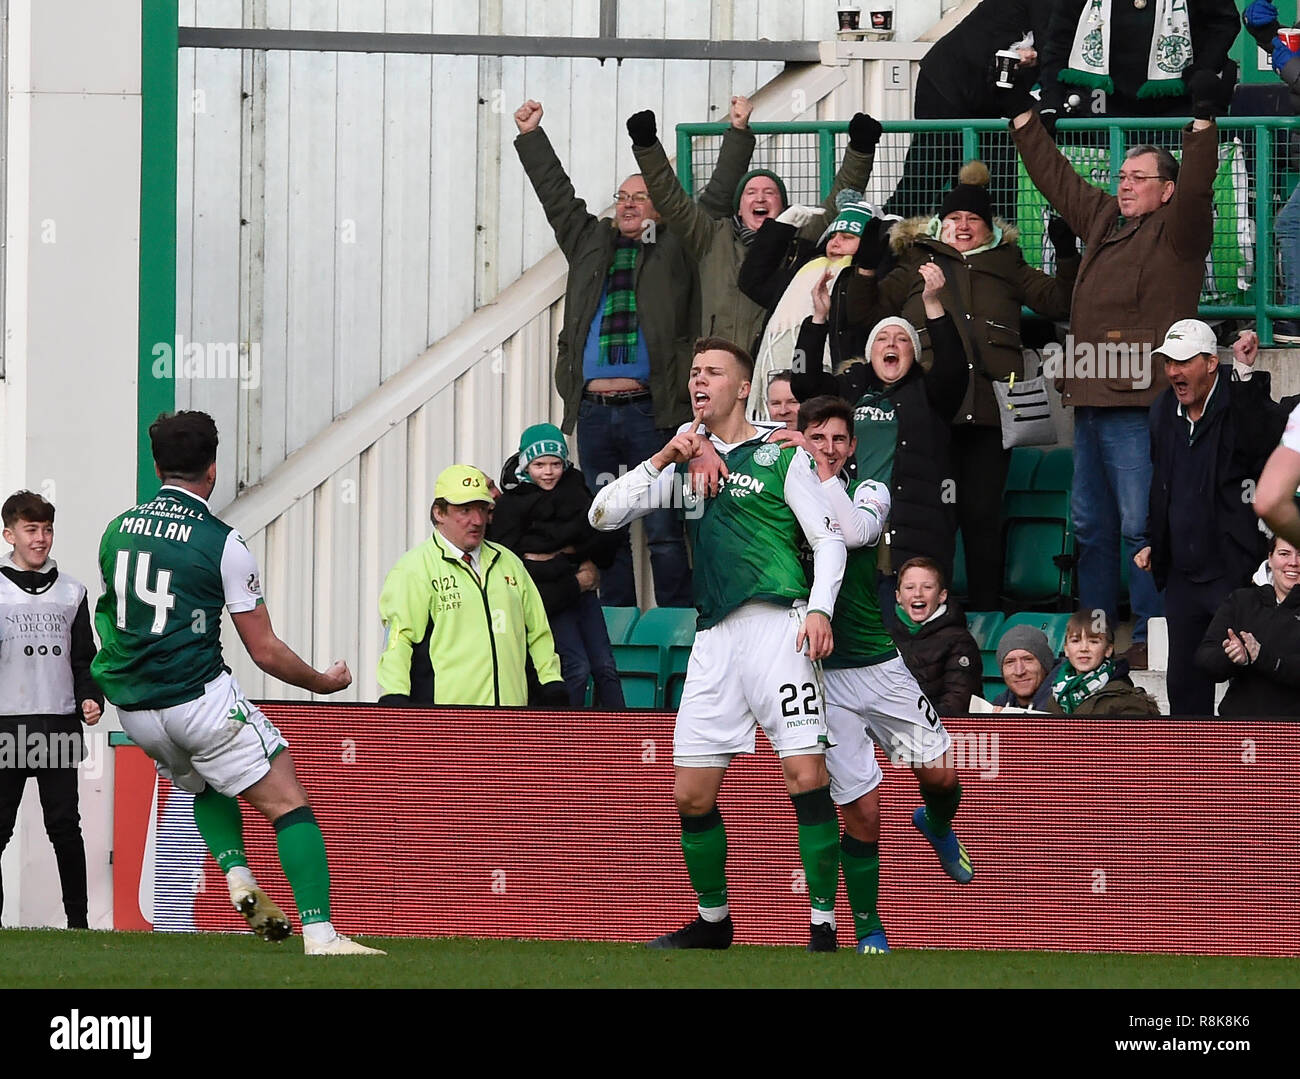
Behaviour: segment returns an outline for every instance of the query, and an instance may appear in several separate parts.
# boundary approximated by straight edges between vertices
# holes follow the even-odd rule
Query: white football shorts
[[[223,795],[234,797],[268,774],[272,758],[289,744],[263,713],[246,699],[233,676],[227,671],[205,685],[203,695],[192,701],[163,709],[118,712],[126,734],[154,760],[159,774],[184,790],[198,794],[207,783]]]
[[[694,763],[680,759],[755,752],[755,725],[761,726],[779,757],[824,752],[826,731],[820,673],[808,656],[794,647],[807,607],[801,603],[789,608],[753,600],[736,609],[717,624],[695,635],[674,732],[674,754],[680,765]]]
[[[887,661],[864,667],[824,670],[823,675],[827,707],[826,716],[831,745],[826,754],[833,801],[841,805],[852,803],[876,787],[883,777],[874,752],[873,740],[893,762],[910,766],[932,762],[946,755],[951,745],[951,736],[900,656]]]

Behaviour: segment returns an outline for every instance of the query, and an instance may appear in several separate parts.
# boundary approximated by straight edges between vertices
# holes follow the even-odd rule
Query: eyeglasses
[[[622,205],[630,202],[639,206],[648,203],[650,199],[649,195],[644,192],[631,193],[631,194],[619,191],[614,196],[614,202],[619,205]]]
[[[1165,182],[1168,179],[1157,174],[1150,174],[1128,173],[1121,171],[1119,174],[1119,181],[1122,183],[1126,181],[1135,182],[1155,180]]]

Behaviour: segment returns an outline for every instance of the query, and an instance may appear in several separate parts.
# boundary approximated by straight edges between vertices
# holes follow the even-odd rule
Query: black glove
[[[889,246],[889,230],[892,223],[873,217],[865,227],[852,261],[854,267],[875,271],[888,252]]]
[[[1013,119],[1025,111],[1037,111],[1040,107],[1040,102],[1030,92],[1030,82],[1026,81],[1027,75],[1023,70],[1017,69],[1013,79],[1013,85],[1009,88],[999,85],[996,60],[990,60],[987,69],[987,84],[991,93],[992,100],[999,113],[1009,119]]]
[[[562,680],[541,685],[537,695],[538,707],[544,709],[560,709],[567,710],[569,706],[569,695]]]
[[[1039,110],[1039,119],[1051,138],[1055,141],[1056,137],[1056,126],[1059,115],[1058,110],[1049,108]]]
[[[1052,215],[1049,220],[1047,228],[1047,235],[1054,248],[1058,264],[1063,260],[1078,257],[1077,237],[1063,217]]]
[[[651,109],[633,114],[627,121],[626,126],[634,146],[643,148],[653,146],[657,140],[657,128],[655,114]]]
[[[1211,120],[1228,112],[1237,80],[1238,69],[1236,63],[1228,60],[1221,75],[1200,68],[1186,78],[1186,84],[1193,103],[1193,116],[1198,119]]]
[[[848,132],[849,136],[849,147],[857,152],[865,154],[873,153],[883,134],[883,127],[877,120],[865,113],[856,113],[849,122]]]
[[[388,707],[415,707],[409,695],[391,693],[380,696],[377,702],[379,706]]]

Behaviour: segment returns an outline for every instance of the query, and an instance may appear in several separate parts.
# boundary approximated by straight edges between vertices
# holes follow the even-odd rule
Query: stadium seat
[[[678,608],[658,607],[645,612],[633,626],[627,639],[628,643],[643,644],[656,644],[666,647],[670,645],[690,645],[694,641],[697,613],[694,608]]]
[[[614,644],[626,643],[629,634],[641,615],[639,608],[635,607],[602,607],[610,642]]]
[[[673,645],[667,649],[667,667],[664,683],[664,707],[675,711],[680,704],[691,648],[685,645]]]
[[[1020,608],[1046,604],[1061,607],[1069,602],[1072,591],[1072,568],[1058,564],[1057,559],[1070,559],[1074,552],[1074,541],[1067,522],[1059,519],[1014,519],[1007,522],[1006,531],[1003,597],[1013,606]]]
[[[989,611],[985,612],[967,612],[966,616],[968,627],[981,650],[993,648],[999,636],[1001,628],[1006,616],[1000,611]]]
[[[628,707],[674,707],[665,703],[669,682],[673,683],[676,699],[680,698],[679,676],[684,679],[686,657],[694,640],[697,612],[692,608],[654,608],[640,617],[632,626],[626,643],[613,644],[614,655]]]
[[[657,644],[615,643],[612,647],[626,706],[630,708],[656,708],[662,706],[661,677],[662,664],[661,650]]]
[[[1066,626],[1072,614],[1057,612],[1021,612],[1008,616],[1000,632],[999,637],[1015,626],[1022,625],[1030,625],[1043,631],[1047,639],[1054,656],[1059,657],[1064,645]]]
[[[1003,514],[1006,518],[1026,515],[1037,516],[1032,513],[1026,513],[1028,503],[1032,501],[1032,494],[1034,490],[1034,478],[1042,456],[1041,450],[1031,447],[1014,447],[1011,452],[1011,458],[1004,488],[1003,505]]]
[[[949,587],[952,594],[959,599],[965,597],[967,593],[967,579],[965,554],[962,533],[958,531],[956,538],[953,567],[953,579]]]

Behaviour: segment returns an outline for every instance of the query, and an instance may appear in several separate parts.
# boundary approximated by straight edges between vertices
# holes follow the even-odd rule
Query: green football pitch
[[[266,944],[246,935],[140,933],[43,930],[0,930],[0,988],[606,988],[1078,988],[1191,989],[1300,987],[1300,959],[1018,952],[898,951],[886,956],[860,956],[849,950],[830,955],[810,955],[800,948],[737,946],[725,952],[654,952],[637,945],[577,942],[359,937],[367,944],[387,949],[388,957],[305,958],[298,936],[282,944]]]

